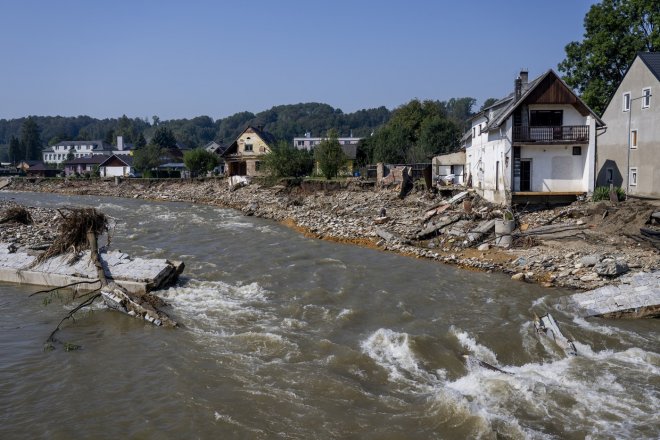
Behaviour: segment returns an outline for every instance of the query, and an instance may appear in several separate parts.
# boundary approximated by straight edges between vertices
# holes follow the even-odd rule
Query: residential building
[[[346,159],[343,166],[339,170],[338,176],[352,176],[355,171],[355,162],[357,151],[357,144],[342,144],[341,147]],[[315,160],[315,172],[318,176],[322,174],[319,162]]]
[[[436,156],[432,158],[432,181],[449,185],[461,185],[465,184],[464,177],[464,171],[466,159],[465,151],[462,151]]]
[[[602,117],[607,126],[606,130],[598,137],[597,168],[597,185],[623,187],[630,196],[660,198],[660,52],[654,53],[639,53],[633,61],[607,106]]]
[[[506,204],[532,199],[573,198],[593,191],[595,176],[596,129],[604,125],[602,121],[552,69],[532,81],[528,81],[528,72],[523,70],[515,80],[513,93],[480,112],[471,119],[471,128],[462,139],[466,155],[465,166],[473,187],[490,202]]]
[[[56,177],[61,174],[62,171],[58,169],[49,167],[48,165],[40,162],[29,167],[26,171],[27,177]]]
[[[96,155],[91,157],[81,157],[68,161],[64,161],[64,171],[66,176],[77,175],[90,175],[94,172],[95,168],[99,167],[101,163],[105,161],[107,157],[102,155]]]
[[[135,171],[133,168],[133,156],[129,155],[120,155],[114,154],[99,164],[100,177],[129,177],[134,175]]]
[[[256,127],[248,126],[225,151],[222,155],[226,163],[226,168],[228,176],[255,176],[262,175],[261,164],[261,158],[266,154],[270,152],[272,147],[276,141],[275,137],[270,133],[263,131],[261,127]]]
[[[219,174],[225,174],[225,161],[222,155],[227,147],[220,144],[214,141],[212,141],[205,145],[204,148],[207,151],[215,154],[219,156],[219,163],[215,170]]]
[[[131,154],[134,148],[133,144],[124,143],[122,136],[117,136],[117,145],[113,146],[101,140],[81,141],[63,141],[50,146],[42,150],[43,163],[60,164],[67,160],[68,152],[72,152],[74,158],[90,157],[97,155],[110,156],[114,154]]]
[[[307,132],[304,137],[294,137],[293,143],[294,147],[300,149],[311,150],[322,142],[322,141],[327,139],[327,137],[311,137],[311,133]],[[357,145],[362,138],[350,136],[351,137],[339,137],[338,140],[341,146],[348,145]]]

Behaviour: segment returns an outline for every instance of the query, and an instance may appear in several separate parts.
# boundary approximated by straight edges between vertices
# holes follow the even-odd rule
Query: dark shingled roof
[[[106,160],[108,156],[100,155],[96,155],[91,157],[84,157],[76,158],[72,160],[63,162],[65,165],[88,164],[99,164]]]
[[[246,131],[250,130],[259,137],[271,148],[276,144],[277,140],[274,135],[261,129],[257,127],[252,126],[248,126],[245,130],[243,130],[233,143],[228,146],[221,155],[223,156],[227,156],[237,151],[238,147],[238,140]]]
[[[133,156],[128,155],[124,155],[114,154],[113,155],[109,157],[105,157],[105,160],[99,165],[102,166],[113,158],[117,158],[127,166],[132,166],[133,162]]]
[[[660,52],[641,52],[637,54],[643,62],[654,75],[660,82]]]

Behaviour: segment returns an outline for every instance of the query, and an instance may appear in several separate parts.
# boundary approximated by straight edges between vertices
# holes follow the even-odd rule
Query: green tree
[[[363,162],[364,157],[369,157],[371,163],[380,162],[393,164],[402,163],[427,162],[432,155],[453,150],[458,144],[460,130],[460,124],[452,117],[448,117],[446,107],[450,106],[456,114],[466,115],[471,112],[470,108],[474,101],[473,98],[450,99],[449,104],[437,101],[420,101],[416,99],[396,109],[387,123],[369,138],[363,140],[358,147],[358,154],[359,162]]]
[[[116,140],[115,135],[115,131],[112,129],[106,131],[103,140],[104,142],[113,146]]]
[[[163,155],[163,151],[161,147],[155,144],[149,144],[141,149],[135,151],[133,163],[134,168],[139,171],[144,175],[149,175],[153,169],[158,167],[161,163]]]
[[[314,150],[314,159],[318,162],[321,173],[328,179],[331,179],[337,176],[344,165],[347,159],[339,143],[337,131],[333,129],[328,132],[328,138],[323,140]]]
[[[21,144],[20,140],[13,135],[10,140],[8,152],[9,157],[9,161],[13,164],[17,163],[25,157],[25,153]]]
[[[159,126],[155,131],[151,143],[165,149],[174,148],[177,146],[177,142],[173,132],[167,127],[163,126]]]
[[[559,69],[564,75],[563,79],[580,94],[582,98],[596,113],[601,114],[636,55],[640,51],[660,51],[660,3],[656,0],[604,0],[591,6],[584,19],[584,39],[580,42],[571,42],[565,48],[567,58],[558,65]]]
[[[135,141],[134,145],[136,149],[140,149],[145,147],[146,145],[146,141],[144,135],[141,133],[140,132],[136,140]]]
[[[40,128],[33,117],[28,117],[24,122],[21,129],[21,142],[25,156],[24,159],[29,160],[35,160],[40,158],[42,145],[40,134]]]
[[[70,161],[75,159],[74,151],[73,148],[70,148],[67,153],[66,157],[66,161]]]
[[[480,111],[483,111],[484,109],[489,107],[496,103],[499,100],[496,98],[487,98],[482,105],[480,109]]]
[[[277,177],[302,177],[310,174],[313,170],[314,162],[314,158],[311,152],[303,149],[297,149],[288,142],[284,141],[280,141],[277,145],[272,148],[270,152],[265,155],[262,160],[262,165],[267,172],[272,176]]]
[[[198,175],[199,173],[212,171],[219,163],[219,157],[215,154],[208,151],[202,148],[195,148],[197,149],[190,150],[184,153],[183,158],[184,163],[193,177]]]

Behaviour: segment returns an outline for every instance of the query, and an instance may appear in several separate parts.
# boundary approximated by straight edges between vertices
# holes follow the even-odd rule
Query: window
[[[253,151],[253,146],[252,144],[248,144],[246,143],[244,147],[244,151],[251,151],[249,152]]]
[[[607,183],[613,183],[613,168],[607,168],[606,171],[606,179]]]
[[[300,147],[304,145],[304,141],[299,140],[298,142],[297,140],[297,144],[299,148]]]
[[[475,138],[476,136],[476,129],[474,126],[472,129],[472,137]]]
[[[631,97],[631,93],[629,92],[627,92],[623,94],[623,111],[625,112],[630,111]]]
[[[632,186],[636,186],[637,184],[638,172],[637,174],[637,169],[636,167],[634,168],[630,168],[629,175],[630,185]]]
[[[630,148],[632,149],[636,149],[638,145],[638,130],[634,129],[636,130],[631,130],[630,135]]]
[[[541,126],[550,127],[558,127],[563,125],[563,110],[530,110],[530,121],[529,125],[537,127]]]
[[[572,150],[572,155],[576,156],[580,156],[582,153],[581,146],[574,146]]]
[[[642,91],[642,108],[648,108],[650,107],[651,89],[649,88],[644,88]]]

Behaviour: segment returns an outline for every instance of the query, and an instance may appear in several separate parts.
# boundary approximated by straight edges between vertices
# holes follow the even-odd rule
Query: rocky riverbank
[[[472,192],[458,196],[454,203],[449,203],[452,196],[415,189],[402,200],[396,188],[374,189],[357,181],[340,186],[323,182],[294,186],[253,184],[231,191],[225,178],[196,181],[128,179],[117,183],[105,180],[14,179],[5,190],[61,193],[71,195],[97,195],[161,201],[178,201],[207,204],[241,210],[245,214],[275,220],[316,238],[356,244],[485,271],[499,271],[510,274],[515,278],[545,285],[581,289],[590,289],[616,282],[617,277],[629,271],[653,271],[660,268],[660,255],[656,242],[640,233],[640,228],[656,230],[656,222],[651,216],[660,208],[645,202],[631,201],[614,204],[607,202],[577,202],[567,207],[539,211],[530,209],[514,213],[517,223],[512,248],[504,249],[494,246],[493,220],[502,218],[504,214],[500,208],[487,203]],[[13,230],[0,229],[0,238],[13,235],[18,240],[32,241],[34,245],[47,240],[47,231],[36,227],[30,232],[17,227]],[[42,213],[46,223],[52,214]]]

